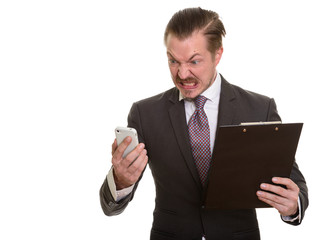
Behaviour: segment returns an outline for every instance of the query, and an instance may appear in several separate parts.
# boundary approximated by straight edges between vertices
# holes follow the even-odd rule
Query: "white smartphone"
[[[117,127],[115,130],[115,132],[117,144],[119,146],[124,139],[128,136],[130,136],[132,139],[131,143],[129,145],[124,152],[123,156],[121,157],[125,158],[139,143],[137,133],[135,129],[134,128],[124,127]]]

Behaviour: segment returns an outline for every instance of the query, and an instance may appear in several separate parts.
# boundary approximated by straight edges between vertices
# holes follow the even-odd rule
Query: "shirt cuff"
[[[116,188],[116,187],[113,174],[113,167],[111,167],[107,176],[107,180],[109,188],[114,200],[117,202],[118,202],[122,199],[129,195],[132,191],[134,187],[134,184],[127,188],[122,189],[117,191]]]
[[[297,220],[298,220],[300,224],[301,220],[301,209],[300,196],[298,199],[298,215],[295,217],[287,216],[283,216],[281,215],[282,220],[286,222],[293,222]]]

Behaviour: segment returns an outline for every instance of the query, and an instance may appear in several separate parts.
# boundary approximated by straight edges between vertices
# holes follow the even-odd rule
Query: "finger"
[[[116,139],[115,139],[112,145],[112,155],[113,155],[117,147],[117,143]]]
[[[139,155],[128,167],[128,171],[132,174],[133,174],[137,171],[138,171],[138,173],[141,168],[141,164],[144,167],[146,165],[145,160],[147,156],[147,152],[144,148]]]
[[[273,179],[272,177],[272,181],[276,184],[286,185],[284,186],[286,186],[288,190],[298,191],[299,189],[299,188],[292,180],[288,178],[274,177]]]
[[[144,153],[129,167],[128,171],[131,172],[130,179],[129,177],[131,184],[132,184],[136,183],[140,177],[142,173],[145,168],[148,161],[148,156]]]
[[[288,209],[285,208],[290,204],[290,201],[287,199],[277,195],[270,193],[262,191],[258,191],[257,193],[258,199],[264,202],[277,209],[281,214]]]
[[[144,149],[145,145],[143,143],[139,143],[141,144],[138,144],[136,148],[133,150],[123,159],[122,160],[120,164],[124,167],[128,168],[128,167],[134,163],[139,156]]]
[[[265,198],[263,199],[268,199],[268,200],[278,204],[284,205],[286,203],[287,199],[283,197],[282,196],[267,192],[263,191],[258,191],[257,193],[258,197]]]
[[[276,194],[283,197],[287,197],[288,193],[287,193],[288,191],[284,188],[280,186],[278,186],[271,184],[262,183],[260,186],[261,189],[267,191],[274,193],[276,193],[271,195],[274,195]]]
[[[285,185],[287,188],[288,189],[283,188],[283,187],[271,184],[266,184],[264,183],[260,185],[261,189],[267,191],[271,192],[282,197],[291,201],[295,203],[296,202],[298,201],[299,193],[299,187],[290,179],[281,178],[283,179],[277,179],[273,178],[273,182],[279,184]]]
[[[285,205],[279,203],[274,201],[267,197],[263,197],[262,195],[256,194],[258,195],[258,199],[266,203],[272,207],[273,207],[279,211],[280,213],[283,212],[283,211],[285,207]]]
[[[132,165],[128,166],[124,166],[124,164],[123,163],[119,164],[117,168],[114,168],[115,172],[116,170],[118,175],[118,180],[121,182],[122,186],[127,187],[137,182],[148,161],[148,158],[146,154],[146,150],[143,149],[142,153],[139,156],[133,163]],[[123,159],[122,162],[127,160]]]
[[[264,192],[258,191],[257,193],[258,199],[268,204],[278,210],[279,213],[284,216],[288,216],[292,215],[297,212],[298,207],[297,202],[291,201],[274,195]]]
[[[287,178],[282,178],[276,177],[272,179],[273,182],[277,184],[285,185],[287,189],[284,189],[282,196],[288,199],[290,201],[285,205],[288,207],[296,208],[298,202],[300,189],[299,188],[291,179]]]
[[[123,154],[126,148],[128,147],[132,140],[130,136],[129,136],[125,138],[119,145],[115,150],[115,151],[113,155],[112,160],[113,165],[115,165],[119,164],[119,163],[122,159]]]

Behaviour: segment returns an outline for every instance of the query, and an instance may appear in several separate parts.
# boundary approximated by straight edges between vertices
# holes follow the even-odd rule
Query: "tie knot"
[[[203,109],[205,102],[206,104],[207,98],[201,95],[199,95],[199,96],[195,98],[194,102],[197,109]]]

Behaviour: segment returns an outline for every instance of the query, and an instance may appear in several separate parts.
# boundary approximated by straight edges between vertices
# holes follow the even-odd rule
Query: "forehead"
[[[173,34],[170,33],[167,38],[166,45],[167,49],[167,53],[173,56],[174,57],[183,59],[187,58],[188,60],[193,54],[204,55],[210,53],[207,49],[207,44],[206,39],[202,32],[198,31],[197,31],[192,34],[192,35],[188,37],[183,39],[179,38]]]

